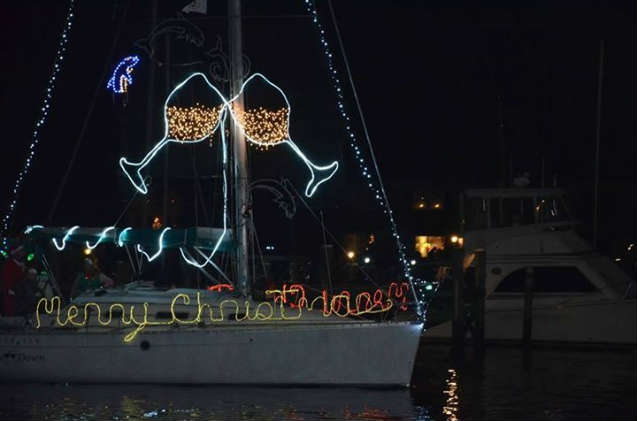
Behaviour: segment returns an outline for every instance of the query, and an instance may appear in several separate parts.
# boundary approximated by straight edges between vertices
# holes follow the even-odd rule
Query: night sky
[[[558,2],[523,2],[520,8],[503,7],[509,3],[486,2],[479,8],[469,2],[385,1],[332,1],[376,155],[394,207],[407,221],[413,195],[422,192],[444,198],[466,187],[497,187],[502,159],[498,134],[499,111],[504,124],[503,141],[506,156],[511,156],[513,176],[529,170],[533,187],[541,185],[541,162],[544,157],[546,186],[554,182],[566,189],[581,220],[590,225],[594,163],[597,87],[601,38],[605,43],[600,159],[600,239],[610,253],[635,236],[635,2]],[[119,215],[132,193],[123,182],[116,163],[123,153],[137,159],[162,129],[158,120],[148,126],[148,113],[157,116],[168,89],[197,67],[172,67],[168,73],[156,66],[154,86],[150,84],[152,61],[143,55],[125,108],[105,88],[106,76],[123,56],[143,53],[133,44],[151,30],[150,7],[120,1],[96,3],[80,0],[65,62],[46,126],[14,220],[15,230],[29,223],[45,223],[93,98],[96,103],[51,225],[107,225]],[[311,202],[334,220],[341,208],[335,203],[364,191],[351,158],[318,38],[301,0],[276,2],[244,1],[244,43],[254,71],[266,73],[286,91],[293,107],[291,133],[319,163],[340,159],[345,165],[330,187]],[[59,1],[2,2],[2,35],[0,92],[4,140],[0,163],[0,192],[8,192],[24,159],[50,70],[67,3]],[[255,173],[262,177],[287,176],[300,188],[307,173],[283,151],[261,152],[251,150],[250,159]],[[212,48],[219,34],[227,50],[225,2],[209,1],[208,20],[189,15],[206,35],[205,47]],[[186,178],[192,160],[200,159],[199,150],[171,151],[170,178]],[[317,2],[342,78],[346,79],[326,1]],[[187,1],[159,1],[159,21],[173,16]],[[345,81],[347,107],[352,115],[357,115],[349,83]],[[202,52],[177,46],[173,49],[196,56]],[[209,163],[197,161],[201,172],[212,171]],[[354,122],[360,141],[365,141],[359,120]],[[0,201],[4,213],[8,195],[2,193]],[[126,18],[120,32],[117,28],[126,9]],[[169,189],[182,189],[177,181]]]

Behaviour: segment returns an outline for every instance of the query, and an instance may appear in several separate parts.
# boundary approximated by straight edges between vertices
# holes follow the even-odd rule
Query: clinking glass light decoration
[[[192,74],[174,88],[168,96],[164,105],[164,114],[165,132],[163,138],[137,163],[122,157],[119,162],[121,169],[135,188],[142,194],[146,194],[148,190],[140,171],[151,162],[159,151],[169,143],[196,143],[211,137],[227,114],[223,111],[228,110],[233,123],[238,125],[246,136],[246,141],[264,147],[285,144],[303,161],[310,173],[310,178],[306,185],[305,195],[310,198],[320,185],[332,178],[338,169],[339,163],[335,161],[328,165],[317,165],[309,159],[292,139],[289,133],[291,107],[286,95],[281,89],[260,73],[253,74],[244,81],[238,94],[230,100],[225,99],[218,89],[208,81],[202,73],[197,72]],[[175,107],[167,105],[172,101],[174,95],[189,83],[196,83],[197,78],[215,93],[217,104],[212,107],[197,104],[186,107]],[[236,101],[247,90],[256,85],[266,89],[286,105],[276,110],[270,110],[262,107],[248,108],[245,112],[236,106]],[[178,134],[177,139],[172,134]]]
[[[393,212],[380,185],[380,177],[377,181],[372,180],[371,172],[363,157],[361,149],[358,145],[358,141],[351,126],[350,117],[346,109],[341,81],[333,60],[333,56],[326,38],[324,27],[319,21],[317,9],[312,0],[304,0],[307,11],[311,16],[315,27],[319,35],[321,47],[327,60],[328,69],[331,81],[337,97],[337,109],[344,121],[348,140],[356,161],[361,171],[362,176],[375,198],[378,204],[388,216],[394,239],[395,238],[400,261],[403,267],[404,276],[413,284],[420,284],[421,280],[416,280],[411,273],[411,267],[407,258],[406,249],[400,238],[397,225],[393,215]],[[422,311],[422,303],[418,302],[417,310],[419,315],[423,316]]]
[[[12,190],[12,194],[7,211],[3,217],[0,228],[0,234],[2,238],[2,247],[7,249],[7,235],[11,220],[17,204],[17,199],[24,180],[28,172],[34,157],[36,147],[40,140],[40,131],[46,122],[56,83],[56,78],[61,69],[68,42],[74,16],[74,11],[76,0],[70,0],[64,25],[61,33],[55,58],[42,102],[38,119],[33,130],[31,143],[29,147],[27,157],[17,177]]]
[[[283,107],[277,110],[269,110],[259,106],[252,109],[241,110],[237,107],[233,107],[233,111],[239,123],[243,128],[247,136],[255,141],[249,143],[263,149],[276,145],[284,141],[288,135],[289,108]]]
[[[168,106],[166,110],[168,122],[169,136],[174,139],[184,141],[203,138],[212,133],[219,122],[220,116],[224,106],[208,107],[197,103],[193,106],[187,107]]]

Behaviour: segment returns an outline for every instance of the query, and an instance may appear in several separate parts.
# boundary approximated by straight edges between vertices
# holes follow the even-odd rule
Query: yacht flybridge
[[[493,341],[519,341],[522,337],[525,279],[527,270],[533,270],[533,340],[564,343],[635,344],[637,340],[635,282],[613,262],[598,253],[573,230],[576,224],[566,205],[564,191],[558,188],[467,189],[461,196],[461,201],[464,248],[468,263],[476,250],[484,250],[486,254],[486,266],[485,339]],[[451,321],[426,329],[425,338],[447,338],[451,336]]]

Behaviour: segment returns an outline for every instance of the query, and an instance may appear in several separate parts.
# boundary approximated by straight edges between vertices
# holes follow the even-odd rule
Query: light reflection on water
[[[443,390],[443,394],[447,396],[445,404],[442,408],[442,412],[448,421],[458,421],[457,415],[459,402],[458,398],[457,389],[458,389],[457,382],[457,374],[455,369],[451,368],[448,370],[449,378],[445,380],[447,387]]]
[[[20,385],[2,390],[2,409],[0,419],[59,420],[63,421],[90,420],[308,420],[425,420],[429,418],[419,415],[417,407],[413,405],[409,390],[370,390],[350,388],[265,388],[209,386],[193,387],[185,386],[127,385]],[[7,395],[14,398],[7,401]]]
[[[536,350],[528,354],[517,348],[490,348],[482,361],[469,356],[464,362],[451,359],[448,347],[421,347],[414,373],[414,387],[408,390],[390,390],[347,388],[288,388],[205,386],[109,385],[0,385],[0,420],[50,420],[73,421],[108,420],[150,420],[154,421],[199,420],[332,420],[409,421],[483,419],[522,419],[545,420],[588,419],[635,419],[636,403],[636,353],[634,349],[623,352]]]

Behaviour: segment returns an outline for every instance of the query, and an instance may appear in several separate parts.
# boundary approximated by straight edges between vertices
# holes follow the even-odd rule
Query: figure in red
[[[16,292],[21,282],[24,282],[25,270],[25,265],[23,261],[25,254],[24,248],[21,245],[11,250],[10,257],[5,263],[0,271],[1,291],[3,303],[3,315],[8,317],[16,315]]]

